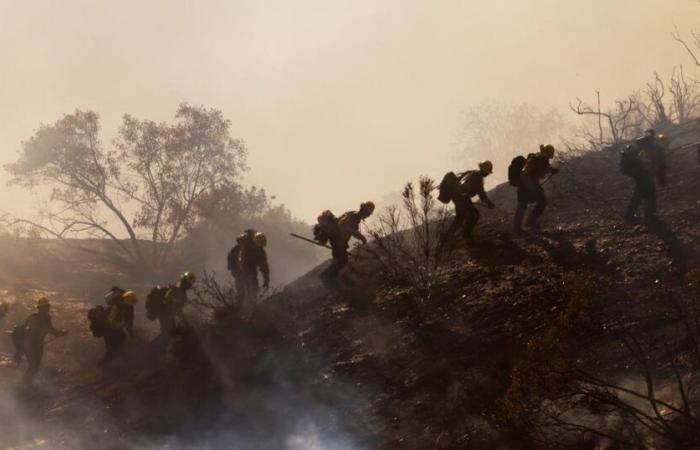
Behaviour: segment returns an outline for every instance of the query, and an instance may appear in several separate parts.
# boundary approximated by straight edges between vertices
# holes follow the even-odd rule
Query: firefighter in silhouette
[[[179,280],[175,285],[168,288],[164,295],[164,297],[159,309],[157,317],[160,325],[160,336],[158,337],[162,350],[167,349],[170,338],[175,327],[184,321],[183,313],[183,309],[188,300],[187,294],[193,287],[196,281],[195,275],[191,272],[186,272],[181,275]]]
[[[31,385],[40,367],[44,351],[44,341],[47,334],[51,334],[57,337],[65,336],[68,332],[54,328],[50,312],[50,301],[45,297],[40,297],[37,302],[37,311],[29,316],[22,325],[13,332],[13,338],[17,347],[17,354],[14,358],[20,362],[23,354],[26,357],[28,364],[23,380],[24,384]],[[14,336],[15,332],[22,337]]]
[[[623,151],[620,163],[620,171],[634,180],[634,188],[625,215],[625,221],[634,222],[640,205],[643,204],[645,222],[649,225],[658,224],[656,186],[657,181],[661,186],[666,186],[666,151],[670,142],[664,134],[656,135],[655,130],[651,129],[646,131],[645,135],[627,146]]]
[[[232,248],[228,255],[228,267],[235,281],[237,291],[239,298],[253,299],[257,298],[260,287],[258,275],[258,270],[263,278],[263,288],[268,290],[270,283],[270,273],[265,248],[267,244],[266,234],[250,229],[247,230],[237,238],[237,245]]]
[[[544,178],[548,175],[554,175],[560,171],[550,166],[550,161],[554,157],[555,151],[554,146],[548,145],[540,145],[540,152],[536,154],[532,154],[528,155],[518,181],[517,188],[517,205],[514,220],[514,230],[517,235],[522,234],[522,222],[529,204],[534,203],[534,207],[528,216],[525,223],[529,228],[536,229],[539,227],[537,221],[543,213],[547,205],[547,201],[541,181]]]
[[[360,224],[374,212],[375,206],[373,202],[369,201],[362,203],[357,211],[348,211],[336,219],[334,218],[329,225],[325,226],[326,230],[322,232],[327,235],[332,249],[332,260],[331,264],[321,275],[322,279],[330,280],[335,279],[343,268],[347,265],[349,258],[348,254],[349,242],[351,238],[359,239],[364,245],[368,241],[360,231]]]
[[[468,242],[473,242],[472,233],[479,219],[480,214],[472,201],[472,197],[478,196],[482,203],[490,209],[494,208],[495,206],[488,197],[484,188],[484,179],[493,172],[493,164],[489,161],[484,161],[478,165],[478,170],[472,170],[465,172],[458,177],[459,183],[454,189],[455,191],[452,195],[452,201],[455,207],[455,217],[450,227],[443,238],[443,242],[451,238],[457,230],[461,228],[463,238]]]
[[[125,291],[117,287],[113,287],[104,298],[108,306],[107,312],[106,325],[104,333],[105,347],[105,357],[101,360],[100,365],[106,364],[110,362],[123,351],[127,336],[133,339],[134,305],[138,304],[138,299],[135,293],[131,291]]]
[[[236,245],[232,247],[227,256],[227,267],[233,279],[237,295],[240,299],[245,288],[245,284],[243,278],[243,272],[240,263],[240,255],[241,247],[245,245],[247,237],[245,232],[236,238]]]

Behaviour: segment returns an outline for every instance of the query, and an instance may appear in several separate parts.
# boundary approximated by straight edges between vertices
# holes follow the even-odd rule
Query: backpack
[[[622,150],[620,158],[620,172],[627,176],[634,176],[639,170],[642,165],[640,157],[640,149],[638,145],[634,144],[629,144]]]
[[[339,220],[330,210],[325,210],[317,217],[317,224],[313,228],[313,232],[314,240],[322,244],[326,244],[329,241],[334,230],[337,227]]]
[[[447,172],[444,176],[438,187],[439,192],[438,199],[442,203],[446,204],[450,202],[457,191],[459,184],[459,177],[453,172]]]
[[[88,320],[90,324],[90,330],[95,337],[103,337],[107,329],[108,325],[107,321],[108,309],[101,305],[99,305],[90,309],[87,314]]]
[[[227,267],[230,272],[235,273],[240,272],[239,261],[240,249],[240,245],[235,245],[230,251],[227,256]]]
[[[146,315],[149,320],[155,320],[158,316],[165,302],[165,296],[170,287],[164,286],[156,286],[149,292],[146,298],[145,306],[146,310]]]
[[[472,197],[475,195],[477,195],[480,189],[483,184],[483,179],[480,175],[479,171],[473,170],[464,173],[462,180],[458,187],[458,193],[463,196]]]
[[[511,186],[519,186],[520,182],[521,175],[526,163],[527,158],[521,155],[520,155],[513,158],[508,168],[508,181]]]

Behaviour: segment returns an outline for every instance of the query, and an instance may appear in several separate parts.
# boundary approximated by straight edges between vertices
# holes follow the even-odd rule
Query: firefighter
[[[127,336],[133,340],[134,305],[138,304],[138,298],[133,291],[116,291],[112,288],[116,295],[108,300],[109,305],[104,336],[105,344],[105,355],[100,365],[105,364],[110,362],[123,351]]]
[[[647,130],[644,136],[626,147],[622,154],[620,166],[622,173],[630,177],[634,182],[634,188],[625,215],[625,220],[630,223],[634,222],[639,206],[643,204],[645,222],[649,225],[658,224],[657,207],[656,183],[662,186],[666,186],[666,152],[669,142],[667,137],[661,133],[657,136],[654,130]]]
[[[522,224],[525,213],[530,203],[534,203],[534,206],[527,219],[526,224],[529,228],[536,229],[539,227],[537,222],[539,218],[543,213],[547,205],[547,201],[545,193],[540,181],[546,176],[556,174],[560,171],[550,166],[550,161],[554,158],[555,150],[552,145],[541,145],[539,154],[532,154],[528,156],[521,174],[520,175],[517,192],[517,205],[514,220],[514,230],[517,235],[522,234]]]
[[[22,326],[23,334],[21,346],[21,350],[29,363],[23,378],[23,382],[28,385],[32,384],[37,373],[40,367],[44,351],[44,340],[47,334],[51,334],[57,337],[66,336],[68,332],[54,328],[50,312],[50,302],[46,297],[42,297],[37,300],[37,311],[28,317]]]
[[[228,259],[228,265],[236,284],[236,289],[240,298],[245,298],[252,299],[257,298],[260,287],[258,275],[258,270],[263,278],[263,288],[268,290],[270,283],[270,272],[265,249],[267,242],[266,234],[249,229],[237,238],[237,245],[229,252]]]
[[[492,210],[495,206],[488,197],[484,188],[484,178],[493,173],[493,164],[489,161],[484,161],[478,165],[478,170],[467,171],[460,176],[460,183],[457,188],[457,192],[452,196],[452,201],[455,206],[455,217],[450,227],[443,238],[445,240],[450,239],[461,226],[462,232],[462,236],[469,242],[473,242],[472,233],[479,219],[479,213],[472,201],[472,197],[478,196],[482,203]]]
[[[349,241],[353,237],[365,244],[368,242],[364,235],[360,232],[360,224],[374,212],[375,208],[374,202],[368,201],[362,203],[357,211],[349,211],[340,216],[337,221],[328,231],[328,235],[332,251],[332,263],[320,276],[325,279],[335,279],[343,268],[347,265],[349,259],[348,255]]]
[[[182,312],[184,307],[188,300],[187,293],[194,285],[196,281],[196,276],[191,272],[184,272],[181,276],[177,284],[169,288],[165,294],[157,315],[160,325],[160,335],[158,338],[163,349],[167,349],[170,338],[175,327],[184,320]]]

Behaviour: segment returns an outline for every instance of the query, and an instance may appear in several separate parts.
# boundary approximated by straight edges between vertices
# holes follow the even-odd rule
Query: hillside
[[[392,284],[365,250],[353,259],[343,286],[331,291],[318,281],[319,266],[258,306],[229,308],[216,314],[212,322],[178,335],[172,355],[159,361],[135,344],[126,362],[113,373],[101,373],[94,365],[101,343],[91,337],[83,323],[86,298],[58,295],[55,322],[76,331],[61,345],[48,349],[45,391],[28,399],[25,394],[5,394],[5,404],[17,405],[16,414],[3,418],[0,431],[12,448],[191,448],[387,449],[538,448],[615,448],[604,436],[577,430],[557,441],[538,414],[548,395],[563,392],[572,387],[555,375],[564,366],[572,378],[590,370],[607,380],[631,380],[629,386],[640,381],[634,358],[620,345],[620,337],[663,332],[682,322],[664,307],[698,299],[690,274],[700,266],[700,169],[694,147],[685,146],[700,141],[700,128],[691,125],[673,132],[675,150],[669,157],[669,185],[658,194],[663,227],[652,230],[620,220],[632,183],[617,173],[617,152],[613,149],[566,158],[558,163],[563,171],[545,185],[550,201],[540,232],[514,238],[510,231],[514,191],[501,185],[489,193],[499,208],[483,212],[473,247],[459,241],[449,259],[442,264],[429,300],[417,293],[414,286]],[[16,305],[26,305],[37,292],[28,287],[3,294]],[[19,372],[6,358],[0,367],[4,388],[11,387]],[[661,367],[667,353],[654,347],[645,353],[661,366],[655,376],[664,379],[670,366]],[[143,320],[138,323],[142,341],[155,334],[155,324]],[[588,425],[609,420],[603,409],[581,420]],[[677,431],[683,448],[693,448],[685,433]],[[18,311],[8,318],[8,324],[19,321]]]
[[[484,212],[476,233],[479,244],[469,249],[462,244],[446,265],[435,290],[438,294],[428,302],[421,301],[409,287],[382,284],[382,275],[355,263],[356,270],[363,274],[362,285],[378,286],[361,293],[354,289],[335,295],[308,296],[319,288],[311,276],[290,287],[294,301],[307,306],[314,314],[300,313],[296,319],[306,325],[300,335],[305,345],[329,359],[328,367],[340,378],[361,386],[369,404],[356,415],[355,431],[369,440],[369,448],[527,448],[534,443],[503,419],[505,397],[515,369],[529,344],[547,334],[569,312],[572,292],[583,279],[615,284],[589,300],[586,320],[597,324],[591,335],[576,338],[589,341],[588,358],[599,358],[613,370],[614,362],[604,356],[615,343],[613,337],[599,330],[618,322],[638,322],[645,288],[664,285],[697,299],[684,282],[684,274],[700,265],[700,169],[694,144],[700,141],[700,130],[691,126],[673,132],[675,149],[669,155],[670,184],[658,194],[663,228],[649,231],[642,225],[627,225],[621,220],[632,183],[617,172],[618,151],[614,149],[567,158],[558,164],[563,171],[545,185],[550,202],[541,232],[514,239],[510,233],[511,213],[514,208],[514,189],[503,184],[489,194],[499,209]]]

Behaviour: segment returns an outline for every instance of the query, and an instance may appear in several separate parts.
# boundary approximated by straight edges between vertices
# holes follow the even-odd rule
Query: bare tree
[[[596,92],[596,100],[594,105],[577,98],[576,103],[570,105],[570,109],[584,120],[580,128],[580,142],[567,142],[569,149],[576,151],[599,150],[626,142],[640,136],[645,129],[652,128],[664,131],[696,117],[700,102],[700,92],[696,82],[687,79],[682,66],[676,66],[673,71],[667,87],[658,73],[654,71],[654,79],[646,84],[645,88],[640,91],[634,92],[623,99],[614,101],[612,107],[602,108],[600,92]],[[592,118],[593,122],[587,121]]]
[[[596,92],[596,106],[594,107],[578,98],[576,105],[570,105],[570,109],[576,114],[585,118],[590,117],[595,118],[596,124],[594,129],[584,124],[581,129],[581,137],[590,148],[597,150],[607,146],[613,145],[637,135],[641,126],[639,118],[639,94],[633,94],[624,99],[615,101],[613,107],[605,110],[601,108],[600,92]]]
[[[674,68],[669,85],[669,90],[672,98],[670,108],[671,114],[675,123],[681,124],[697,117],[698,108],[700,108],[700,91],[697,87],[697,82],[686,78],[683,67],[684,66],[680,65]]]
[[[671,35],[674,40],[684,47],[696,66],[700,67],[700,59],[698,59],[697,52],[700,48],[700,34],[699,34],[691,30],[692,43],[690,44],[682,37],[680,32],[677,27],[674,27],[674,30]]]
[[[440,239],[447,230],[450,218],[446,207],[439,207],[432,195],[435,185],[433,179],[421,177],[418,184],[418,189],[410,182],[406,184],[402,192],[402,206],[390,206],[377,220],[377,225],[369,232],[373,239],[372,245],[365,250],[380,264],[386,277],[396,284],[412,287],[422,300],[430,301],[440,275],[443,263],[448,260],[450,251],[440,246]]]
[[[98,115],[90,111],[77,111],[64,117],[52,125],[42,125],[33,137],[22,144],[18,161],[5,167],[12,176],[11,183],[30,188],[50,188],[49,207],[43,209],[37,218],[18,218],[15,222],[29,225],[51,237],[60,239],[85,251],[104,256],[114,263],[143,270],[157,270],[171,256],[175,243],[184,237],[198,219],[197,203],[214,191],[235,185],[240,172],[245,169],[246,149],[243,142],[230,137],[230,122],[217,110],[181,104],[175,115],[176,121],[172,124],[141,121],[126,114],[113,148],[106,148],[100,140]],[[90,237],[111,240],[117,252],[75,243],[73,237]]]

